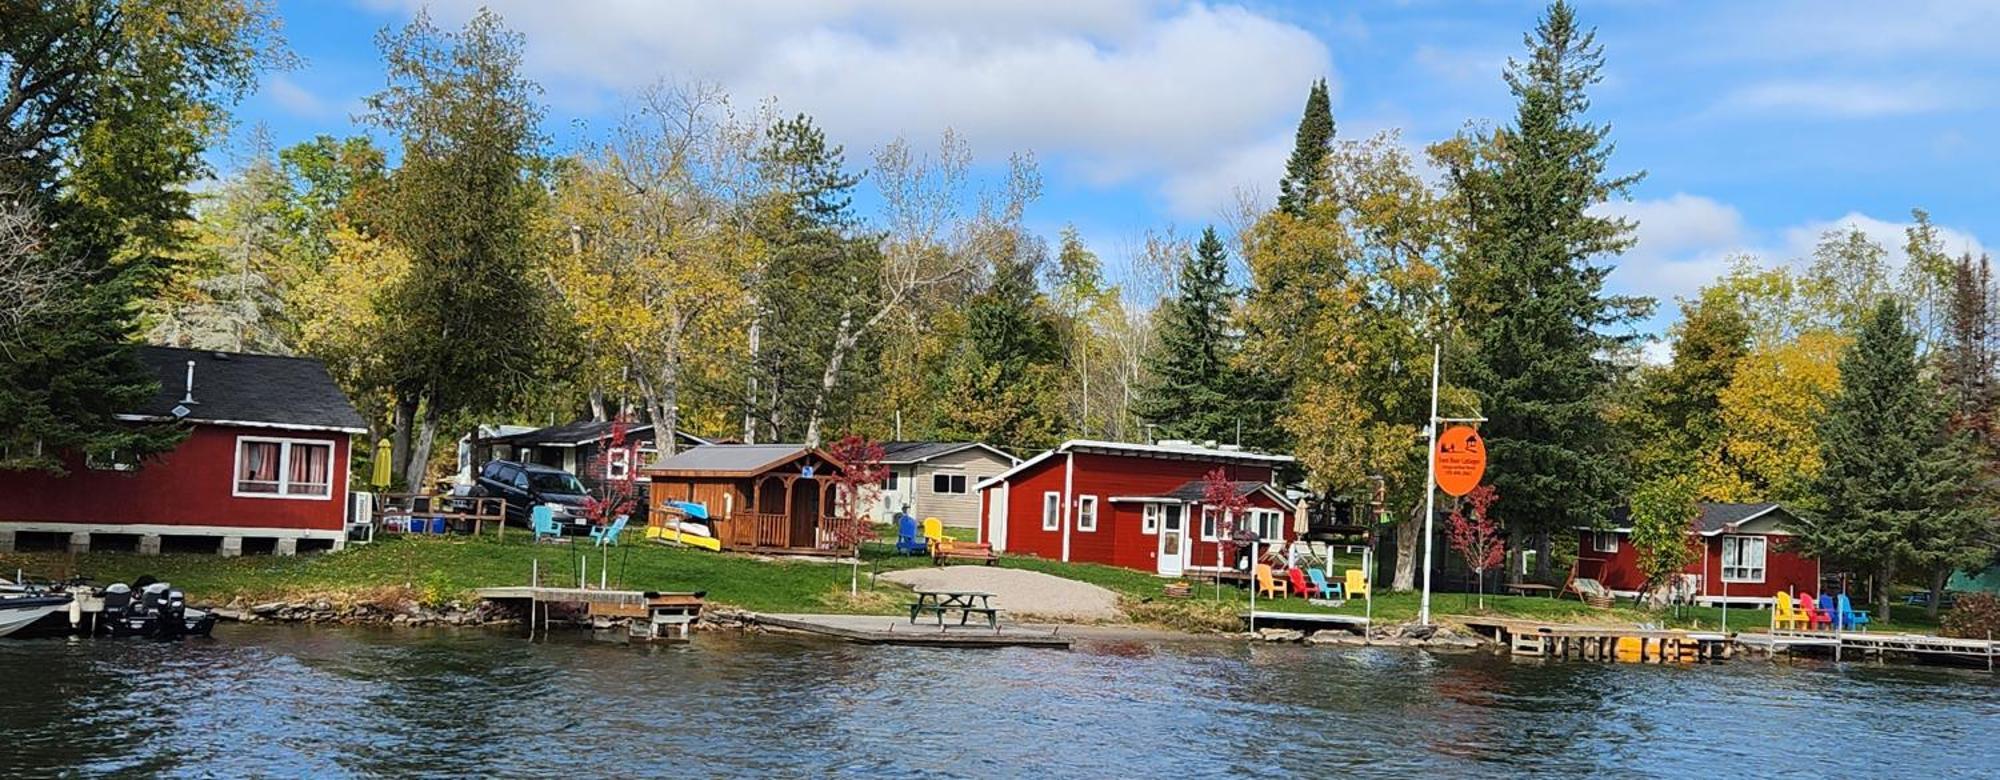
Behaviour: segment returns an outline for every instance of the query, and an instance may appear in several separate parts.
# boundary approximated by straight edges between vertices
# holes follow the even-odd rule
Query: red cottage
[[[42,543],[85,552],[93,546],[156,553],[163,548],[219,550],[224,556],[262,549],[289,555],[302,547],[339,548],[346,526],[351,435],[366,433],[365,423],[319,361],[307,359],[146,346],[138,348],[138,359],[152,370],[161,386],[150,401],[119,418],[131,421],[183,420],[190,433],[177,449],[141,463],[122,453],[66,454],[66,476],[52,477],[42,472],[0,472],[0,551]]]
[[[1690,544],[1698,546],[1702,552],[1684,571],[1684,586],[1694,591],[1697,602],[1712,605],[1724,602],[1768,605],[1775,592],[1819,591],[1820,562],[1796,550],[1792,540],[1799,518],[1777,504],[1702,503],[1698,529],[1689,533]],[[1630,536],[1629,516],[1622,511],[1609,529],[1579,529],[1578,577],[1594,578],[1618,595],[1633,596],[1644,584]]]
[[[1251,510],[1237,525],[1257,529],[1266,540],[1277,542],[1296,538],[1291,521],[1296,506],[1272,486],[1274,468],[1292,458],[1169,441],[1151,445],[1073,439],[976,485],[980,495],[980,539],[1000,551],[1066,561],[1095,562],[1177,577],[1189,570],[1213,570],[1217,565],[1219,548],[1215,513],[1201,507],[1204,475],[1220,467],[1248,499]]]

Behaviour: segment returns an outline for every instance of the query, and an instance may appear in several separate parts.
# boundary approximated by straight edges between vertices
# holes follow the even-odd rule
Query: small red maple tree
[[[1246,515],[1249,505],[1248,499],[1237,490],[1236,483],[1229,479],[1225,470],[1218,467],[1208,472],[1203,479],[1203,490],[1201,502],[1204,512],[1215,511],[1216,521],[1215,533],[1218,570],[1226,568],[1229,563],[1224,560],[1230,549],[1240,549],[1256,537],[1253,532],[1248,538],[1237,538],[1237,522]],[[1217,577],[1216,593],[1219,600],[1221,579]]]
[[[828,447],[827,452],[837,463],[838,467],[831,478],[836,486],[836,517],[829,531],[832,543],[837,549],[852,550],[855,562],[851,580],[851,592],[858,592],[858,567],[861,545],[875,537],[873,525],[863,515],[878,499],[889,468],[882,462],[886,454],[880,443],[855,434],[848,434]]]
[[[622,515],[628,515],[637,507],[638,491],[636,478],[638,466],[637,442],[629,440],[627,420],[622,415],[612,421],[610,437],[586,466],[594,486],[585,497],[584,513],[595,525],[606,526]]]
[[[1478,582],[1480,608],[1483,609],[1483,576],[1486,571],[1500,565],[1505,553],[1505,541],[1500,526],[1491,513],[1491,506],[1498,501],[1498,493],[1491,485],[1481,485],[1465,496],[1465,501],[1449,515],[1447,529],[1447,540],[1450,547],[1464,559]]]

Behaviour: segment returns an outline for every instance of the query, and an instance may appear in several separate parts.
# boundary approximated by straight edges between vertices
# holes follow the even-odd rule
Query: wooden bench
[[[990,544],[948,540],[934,543],[932,547],[932,554],[934,565],[941,565],[951,560],[960,560],[977,561],[987,565],[996,565],[997,555]]]

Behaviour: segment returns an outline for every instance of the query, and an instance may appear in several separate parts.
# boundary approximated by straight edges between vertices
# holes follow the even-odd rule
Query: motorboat
[[[29,626],[59,611],[69,609],[74,598],[67,594],[32,594],[24,593],[20,595],[7,595],[0,598],[0,637],[5,637]]]
[[[102,610],[98,624],[100,632],[115,636],[137,636],[159,639],[175,639],[187,636],[210,637],[218,617],[206,611],[187,607],[184,593],[169,583],[152,581],[141,577],[137,593],[124,583],[113,584],[101,591]]]

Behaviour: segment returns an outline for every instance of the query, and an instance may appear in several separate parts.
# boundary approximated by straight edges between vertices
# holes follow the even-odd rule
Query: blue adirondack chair
[[[600,546],[617,544],[620,535],[625,528],[629,518],[625,515],[619,515],[609,526],[592,528],[589,535],[596,545]]]
[[[540,541],[546,537],[555,540],[560,540],[562,533],[561,527],[554,519],[553,510],[544,505],[533,507],[530,518],[535,541]]]
[[[1865,626],[1871,622],[1867,611],[1858,611],[1853,609],[1848,594],[1842,593],[1837,596],[1837,604],[1839,619],[1843,627],[1850,629]]]
[[[1323,598],[1340,598],[1342,594],[1340,585],[1328,582],[1321,570],[1314,568],[1305,568],[1306,573],[1314,590]]]
[[[928,554],[928,542],[920,531],[918,521],[907,513],[899,513],[898,518],[898,537],[896,550],[899,554],[910,555],[923,555]]]
[[[1835,601],[1831,593],[1821,592],[1818,597],[1816,603],[1819,612],[1827,618],[1829,628],[1836,631],[1842,630],[1844,626],[1835,605]]]

